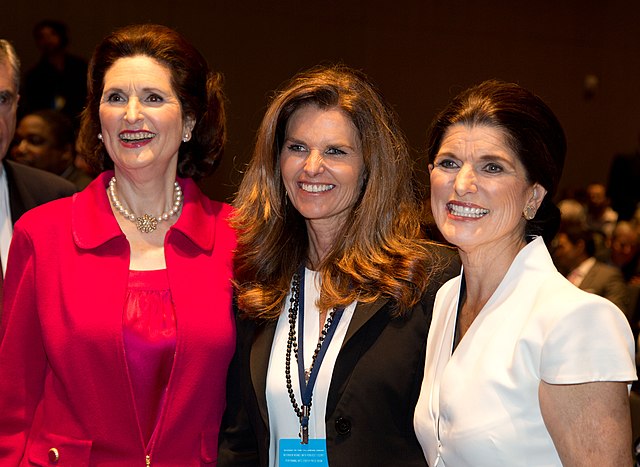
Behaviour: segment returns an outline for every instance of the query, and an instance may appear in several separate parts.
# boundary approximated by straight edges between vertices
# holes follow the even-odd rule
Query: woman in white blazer
[[[462,92],[434,119],[428,146],[432,213],[443,236],[458,248],[463,265],[462,274],[445,284],[437,293],[427,346],[424,378],[413,424],[430,466],[490,466],[631,465],[631,446],[628,383],[635,379],[633,339],[623,312],[605,299],[579,290],[556,271],[544,241],[553,238],[559,222],[559,212],[552,202],[561,174],[566,150],[565,133],[553,113],[542,100],[518,85],[490,80]]]

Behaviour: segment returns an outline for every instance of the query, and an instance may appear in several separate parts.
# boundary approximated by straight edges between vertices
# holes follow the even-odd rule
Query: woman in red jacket
[[[0,351],[0,457],[2,465],[189,465],[216,464],[218,429],[224,406],[227,368],[235,347],[235,331],[231,307],[231,254],[236,240],[226,221],[231,208],[205,198],[192,179],[210,173],[220,155],[226,133],[220,77],[210,71],[203,57],[177,32],[159,25],[128,26],[108,36],[97,48],[90,63],[88,103],[82,117],[80,146],[91,162],[105,172],[80,193],[28,212],[15,227],[5,284]]]

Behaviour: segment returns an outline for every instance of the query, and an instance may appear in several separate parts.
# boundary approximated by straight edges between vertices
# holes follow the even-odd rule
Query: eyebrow
[[[492,153],[488,154],[479,156],[479,160],[482,162],[497,162],[503,165],[504,168],[515,169],[518,163],[518,157],[513,158],[503,155]]]
[[[146,86],[148,87],[144,87],[140,90],[143,92],[154,92],[163,94],[167,94],[166,90],[159,89],[161,88]],[[124,88],[118,87],[112,87],[108,88],[104,87],[103,94],[109,92],[114,92],[125,93],[125,92]]]
[[[500,160],[504,161],[509,162],[509,158],[506,157],[502,155],[493,153],[488,153],[490,154],[484,154],[479,156],[480,161],[481,160]]]
[[[361,148],[353,148],[350,144],[345,142],[346,143],[335,143],[325,144],[325,148],[347,148],[352,151],[356,151]],[[304,140],[290,136],[284,139],[284,144],[289,143],[299,144],[304,145],[308,145]]]
[[[507,163],[511,163],[509,158],[499,154],[493,153],[489,153],[487,154],[483,154],[477,157],[480,161],[493,161],[497,160],[506,162]],[[440,152],[436,153],[435,157],[450,157],[460,159],[460,156],[453,152],[449,151]]]

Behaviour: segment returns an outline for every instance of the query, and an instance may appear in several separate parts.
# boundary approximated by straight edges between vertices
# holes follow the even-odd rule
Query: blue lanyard
[[[322,362],[344,311],[345,307],[336,308],[332,321],[323,340],[310,373],[309,380],[307,383],[305,378],[303,336],[304,338],[304,294],[305,286],[304,282],[305,274],[305,269],[302,265],[300,276],[299,308],[298,319],[298,368],[300,389],[302,401],[302,407],[303,415],[300,420],[301,426],[301,430],[308,433],[308,426],[313,390]]]

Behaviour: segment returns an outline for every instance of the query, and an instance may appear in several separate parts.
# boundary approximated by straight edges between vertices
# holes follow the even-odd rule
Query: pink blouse
[[[123,322],[124,343],[129,375],[133,391],[139,425],[145,442],[149,444],[158,421],[172,368],[176,344],[176,318],[166,269],[158,270],[140,271],[130,270],[129,275],[128,286],[124,309]]]

